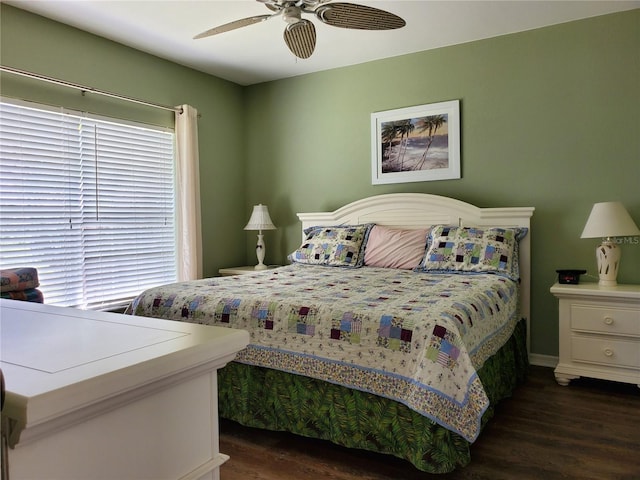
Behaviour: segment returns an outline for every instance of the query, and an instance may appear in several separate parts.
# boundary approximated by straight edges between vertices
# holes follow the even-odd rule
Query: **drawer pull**
[[[605,356],[610,357],[611,357],[615,354],[614,353],[613,349],[609,348],[605,348],[604,351]]]
[[[604,323],[607,325],[613,325],[614,321],[614,318],[608,316],[604,318]]]

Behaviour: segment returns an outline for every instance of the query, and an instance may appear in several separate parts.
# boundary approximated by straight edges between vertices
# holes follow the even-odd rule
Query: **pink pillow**
[[[427,238],[430,229],[426,228],[414,230],[407,230],[393,229],[382,226],[375,225],[370,232],[365,251],[365,265],[377,267],[405,269],[412,269],[420,263],[423,257],[426,248]]]

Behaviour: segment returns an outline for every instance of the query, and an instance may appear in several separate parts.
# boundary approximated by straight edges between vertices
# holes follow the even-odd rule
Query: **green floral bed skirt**
[[[285,431],[304,436],[328,440],[339,445],[393,455],[408,460],[418,469],[432,473],[446,473],[470,462],[470,444],[460,436],[442,427],[395,401],[302,376],[232,362],[219,371],[219,416],[247,426],[279,431]],[[510,395],[514,388],[525,379],[528,363],[526,344],[526,322],[519,322],[512,336],[499,352],[488,360],[478,373],[492,404],[483,417],[483,425],[492,417],[494,404]]]

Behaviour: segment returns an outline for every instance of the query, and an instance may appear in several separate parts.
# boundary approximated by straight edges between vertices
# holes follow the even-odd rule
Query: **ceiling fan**
[[[350,29],[371,30],[387,30],[400,28],[405,26],[405,21],[398,16],[386,11],[372,7],[343,2],[329,3],[333,0],[256,0],[264,5],[274,13],[249,17],[230,22],[208,30],[194,37],[198,39],[215,35],[262,22],[276,16],[281,16],[286,23],[284,34],[284,40],[290,50],[296,57],[304,59],[309,58],[315,49],[316,39],[316,31],[313,23],[306,19],[302,18],[302,14],[313,14],[322,22],[332,26]]]

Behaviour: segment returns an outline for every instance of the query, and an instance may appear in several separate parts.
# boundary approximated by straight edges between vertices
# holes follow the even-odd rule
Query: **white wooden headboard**
[[[521,281],[520,311],[527,324],[527,348],[529,352],[530,340],[530,289],[531,267],[531,237],[530,220],[535,207],[482,208],[454,199],[437,195],[413,193],[398,193],[373,196],[350,203],[332,212],[300,213],[296,214],[302,223],[302,230],[312,226],[323,226],[370,223],[396,228],[421,228],[437,224],[466,226],[527,227],[530,232],[520,241],[519,262]]]

